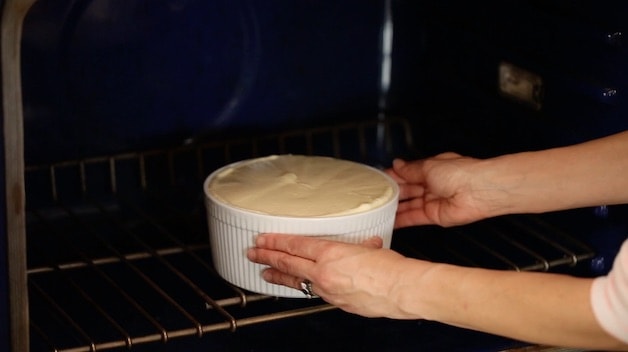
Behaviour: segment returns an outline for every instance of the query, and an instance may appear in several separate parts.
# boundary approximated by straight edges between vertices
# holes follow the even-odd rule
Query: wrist
[[[510,154],[484,160],[479,163],[477,172],[478,178],[476,188],[484,190],[481,197],[484,205],[484,211],[488,217],[519,213],[538,213],[555,210],[575,207],[579,204],[573,203],[573,195],[577,193],[575,187],[568,182],[571,173],[568,169],[574,164],[558,162],[564,158],[560,156],[561,150],[557,149],[541,152],[525,152]]]
[[[475,207],[481,218],[488,218],[511,213],[517,212],[516,205],[518,205],[517,197],[522,194],[519,188],[522,184],[523,180],[526,176],[510,164],[509,156],[503,156],[494,158],[479,160],[471,166],[471,168],[467,174],[469,178],[471,200]]]
[[[432,308],[429,301],[430,296],[436,292],[434,287],[429,285],[432,283],[430,278],[438,269],[443,264],[434,263],[411,258],[406,258],[404,265],[400,268],[400,272],[402,273],[391,291],[391,301],[397,303],[397,315],[390,318],[405,319],[422,319],[433,320]]]

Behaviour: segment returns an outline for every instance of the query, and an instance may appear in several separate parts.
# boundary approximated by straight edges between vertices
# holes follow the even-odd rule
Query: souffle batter
[[[238,163],[219,173],[209,184],[209,190],[212,195],[223,202],[236,207],[260,213],[278,216],[309,217],[321,217],[345,215],[367,211],[383,204],[390,200],[394,192],[391,181],[379,171],[358,163],[329,157],[296,155],[274,155]]]

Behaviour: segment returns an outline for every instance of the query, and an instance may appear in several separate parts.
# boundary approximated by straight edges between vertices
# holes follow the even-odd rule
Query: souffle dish
[[[297,155],[274,155],[237,162],[223,167],[210,174],[204,183],[204,188],[212,254],[215,268],[224,279],[234,285],[253,292],[280,297],[304,297],[302,291],[265,282],[261,277],[263,266],[250,262],[246,257],[246,250],[253,246],[255,236],[261,233],[282,233],[311,236],[323,236],[329,239],[347,242],[358,243],[372,236],[382,236],[385,248],[390,247],[399,192],[396,182],[382,171],[364,164],[329,157]]]

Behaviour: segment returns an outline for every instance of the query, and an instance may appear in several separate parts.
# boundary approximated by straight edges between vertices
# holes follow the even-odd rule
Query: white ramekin
[[[398,203],[399,191],[397,183],[382,171],[366,165],[363,166],[380,173],[386,177],[394,191],[390,200],[376,208],[360,213],[339,216],[321,217],[293,217],[266,215],[238,208],[225,203],[210,194],[209,185],[213,178],[225,169],[250,160],[245,160],[225,166],[211,173],[203,184],[211,249],[215,268],[220,276],[232,284],[249,291],[277,297],[304,298],[305,296],[301,291],[287,287],[268,283],[261,278],[261,273],[265,266],[251,262],[246,257],[246,251],[254,245],[254,238],[261,233],[282,233],[309,236],[319,236],[344,242],[357,243],[376,235],[382,237],[385,248],[389,248],[391,243],[395,216]]]

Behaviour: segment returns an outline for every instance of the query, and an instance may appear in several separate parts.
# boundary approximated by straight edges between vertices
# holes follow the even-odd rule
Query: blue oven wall
[[[444,0],[440,1],[420,1],[402,4],[409,9],[398,12],[397,53],[395,64],[397,82],[392,95],[402,101],[405,113],[416,118],[418,148],[426,154],[452,150],[477,156],[487,156],[508,152],[544,148],[581,141],[628,129],[628,96],[628,1],[543,1],[521,0],[472,2]],[[541,108],[536,110],[500,95],[498,91],[498,67],[501,62],[508,62],[539,76],[544,80]]]
[[[237,0],[211,1],[195,0],[40,0],[31,10],[25,24],[23,47],[23,74],[26,115],[26,153],[28,162],[33,163],[188,142],[207,134],[228,129],[271,129],[278,125],[286,127],[306,124],[313,119],[317,121],[376,117],[379,90],[380,52],[380,31],[383,19],[383,1],[301,1],[269,0],[265,1]]]
[[[156,0],[39,0],[26,19],[23,46],[23,67],[27,162],[33,163],[188,142],[230,129],[260,130],[349,119],[377,117],[380,93],[381,37],[385,1],[348,1]],[[394,23],[392,81],[385,112],[407,116],[414,120],[419,150],[425,155],[450,150],[481,156],[578,142],[627,128],[626,87],[628,83],[626,24],[628,3],[619,1],[543,1],[521,0],[474,2],[392,0]],[[497,66],[504,60],[541,76],[545,85],[541,110],[534,110],[497,94]]]

